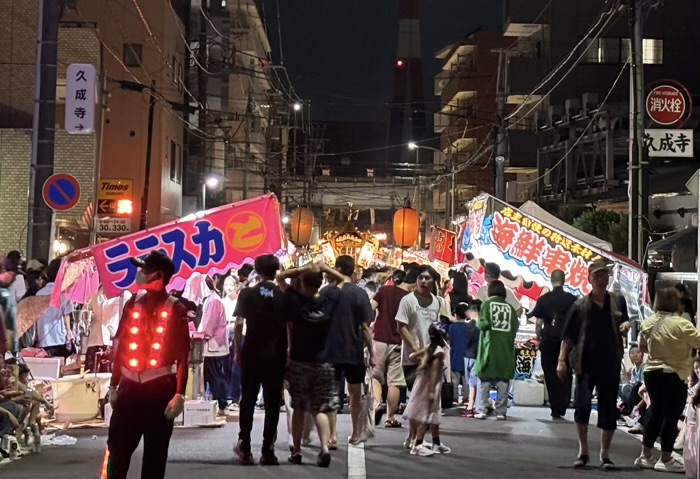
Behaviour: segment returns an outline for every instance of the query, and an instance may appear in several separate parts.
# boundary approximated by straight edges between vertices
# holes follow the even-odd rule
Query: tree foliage
[[[611,243],[614,252],[625,255],[627,254],[628,244],[628,225],[627,216],[618,214],[614,212],[601,210],[590,210],[582,213],[573,220],[573,226],[578,229],[592,235]]]
[[[590,208],[584,204],[576,202],[567,202],[559,205],[556,212],[556,216],[570,225],[573,225],[574,220],[585,212],[590,210]]]

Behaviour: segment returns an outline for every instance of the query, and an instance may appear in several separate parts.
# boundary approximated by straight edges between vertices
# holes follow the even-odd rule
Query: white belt
[[[176,374],[176,366],[174,365],[153,369],[147,370],[142,373],[137,373],[130,370],[125,367],[122,367],[122,376],[134,382],[144,383],[166,376]]]

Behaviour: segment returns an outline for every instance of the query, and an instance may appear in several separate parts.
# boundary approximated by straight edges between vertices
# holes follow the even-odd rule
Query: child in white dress
[[[684,440],[683,455],[686,477],[691,478],[697,478],[698,472],[698,453],[697,418],[696,409],[700,402],[700,384],[699,380],[700,366],[700,357],[695,357],[693,367],[693,372],[691,376],[691,386],[688,391],[688,400],[684,414],[685,418],[684,422],[684,426],[681,430]]]
[[[433,325],[429,328],[430,344],[428,348],[412,353],[412,359],[423,358],[421,364],[416,373],[416,379],[407,405],[403,416],[410,421],[409,438],[411,445],[410,454],[426,457],[436,454],[446,454],[451,452],[450,448],[441,443],[439,435],[439,426],[441,414],[441,393],[446,341],[445,335],[437,326]],[[433,440],[432,446],[423,444],[423,438],[429,426]]]

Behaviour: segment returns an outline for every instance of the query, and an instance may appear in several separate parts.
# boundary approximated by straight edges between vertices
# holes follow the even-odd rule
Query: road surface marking
[[[364,442],[354,446],[348,443],[348,479],[366,479],[366,468]]]

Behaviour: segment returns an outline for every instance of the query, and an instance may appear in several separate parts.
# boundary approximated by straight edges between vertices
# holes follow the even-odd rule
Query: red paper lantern
[[[394,241],[396,245],[405,248],[413,246],[417,241],[419,233],[419,225],[420,223],[418,213],[416,210],[407,207],[398,210],[394,215],[393,226]]]
[[[299,247],[308,245],[311,239],[314,221],[314,215],[311,209],[300,207],[293,211],[290,217],[290,228],[289,237],[293,244]]]

